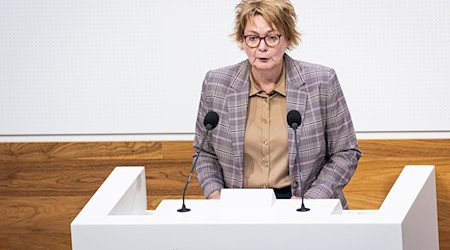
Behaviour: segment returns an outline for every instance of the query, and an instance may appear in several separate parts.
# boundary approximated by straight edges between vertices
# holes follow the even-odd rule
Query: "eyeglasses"
[[[277,46],[280,42],[281,34],[274,34],[272,35],[267,35],[263,37],[261,37],[254,35],[248,35],[244,36],[244,40],[248,47],[249,46],[251,48],[255,48],[259,46],[262,39],[263,41],[263,38],[267,46],[272,47],[273,47]]]

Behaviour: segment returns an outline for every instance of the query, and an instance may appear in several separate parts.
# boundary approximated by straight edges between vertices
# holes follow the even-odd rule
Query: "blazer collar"
[[[298,87],[306,83],[303,76],[303,70],[301,66],[295,63],[295,62],[288,54],[284,54],[285,65],[286,77],[286,81],[290,81],[290,83]],[[233,80],[230,85],[231,88],[242,91],[249,87],[249,77],[251,66],[247,59],[238,64],[237,68],[238,68],[236,76]],[[300,77],[300,81],[298,81],[297,77]]]
[[[251,68],[250,64],[247,59],[238,64],[237,71],[236,75],[235,76],[230,85],[230,88],[234,89],[236,91],[248,91],[250,84],[249,80],[250,68]]]
[[[289,55],[285,54],[284,56],[286,71],[286,82],[289,82],[289,85],[293,87],[293,89],[298,88],[304,84],[305,84],[303,69],[300,65],[295,63],[295,62]]]

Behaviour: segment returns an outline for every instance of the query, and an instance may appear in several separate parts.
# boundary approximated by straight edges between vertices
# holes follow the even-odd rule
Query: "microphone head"
[[[204,122],[205,127],[209,130],[214,129],[217,125],[219,121],[219,116],[216,112],[212,111],[210,111],[205,115]]]
[[[287,117],[287,122],[290,127],[296,129],[300,126],[301,122],[301,116],[299,112],[295,110],[292,110],[288,112]]]

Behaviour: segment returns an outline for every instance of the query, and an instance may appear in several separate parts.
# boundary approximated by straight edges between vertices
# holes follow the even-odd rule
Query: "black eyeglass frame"
[[[279,45],[282,35],[283,34],[270,34],[272,35],[267,35],[263,37],[262,37],[255,35],[243,35],[244,41],[248,47],[253,48],[257,48],[260,44],[262,39],[263,41],[263,38],[267,46],[272,48],[277,46],[278,45]],[[250,46],[247,42],[247,37],[255,37],[259,38],[259,40],[256,46]],[[278,38],[278,43],[274,45],[269,45],[266,40],[268,36],[269,37],[271,36],[277,36]]]

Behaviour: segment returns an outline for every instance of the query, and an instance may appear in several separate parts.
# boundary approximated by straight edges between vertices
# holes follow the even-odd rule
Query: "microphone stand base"
[[[188,208],[182,208],[180,209],[176,210],[179,212],[188,212],[192,210]]]
[[[182,207],[183,208],[181,208],[176,211],[181,212],[188,212],[192,210],[188,208],[186,208],[186,207],[184,203],[184,201]]]
[[[305,212],[310,211],[310,208],[306,208],[304,204],[303,197],[302,199],[302,203],[300,208],[295,211],[301,212]]]
[[[310,208],[302,207],[300,208],[295,211],[301,212],[305,212],[310,211]]]

